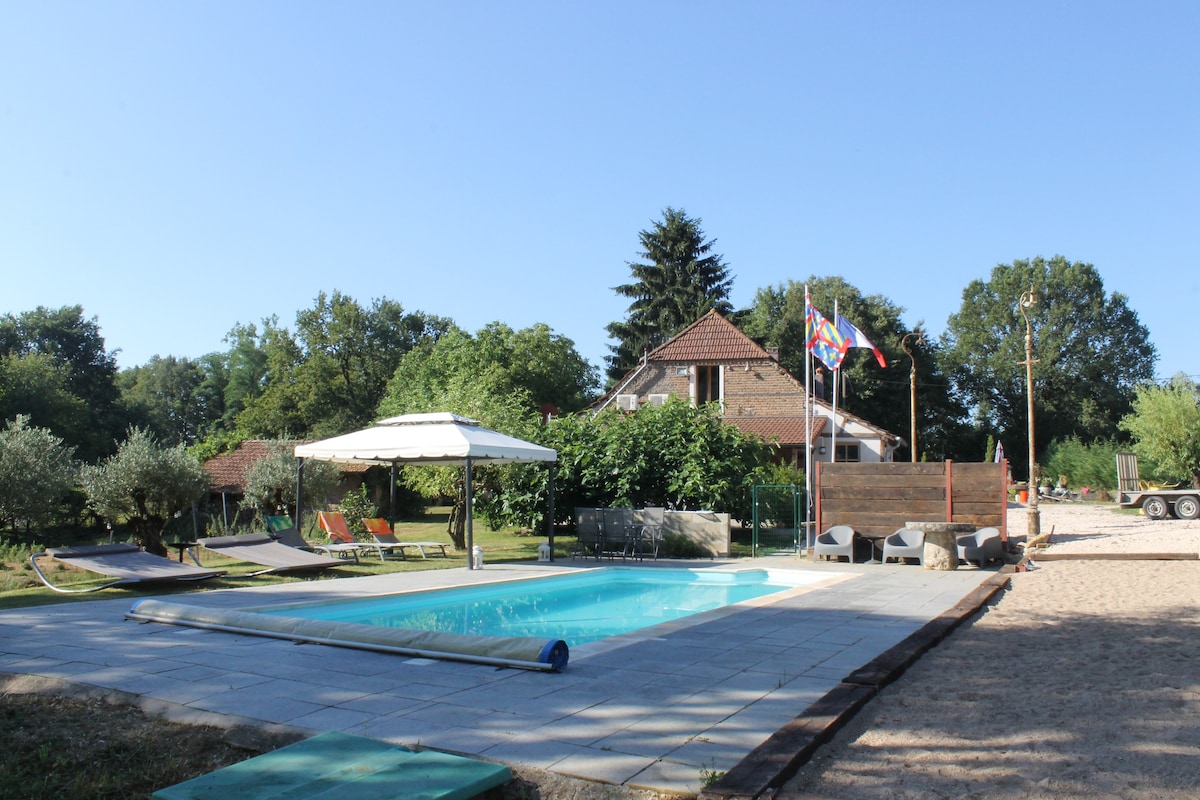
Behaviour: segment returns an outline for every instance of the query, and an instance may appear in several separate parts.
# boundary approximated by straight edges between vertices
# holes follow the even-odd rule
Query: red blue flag
[[[829,370],[837,370],[845,353],[845,339],[835,326],[810,304],[806,294],[806,346]]]

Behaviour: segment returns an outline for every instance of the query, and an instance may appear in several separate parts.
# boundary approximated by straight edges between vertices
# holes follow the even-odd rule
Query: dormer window
[[[694,401],[697,406],[709,402],[718,402],[722,401],[721,370],[720,365],[696,365],[695,370]]]

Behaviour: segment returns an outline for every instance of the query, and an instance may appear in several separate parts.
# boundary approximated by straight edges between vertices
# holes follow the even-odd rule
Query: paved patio
[[[174,719],[208,724],[275,723],[319,732],[335,730],[502,762],[519,772],[522,765],[596,781],[677,792],[700,792],[703,773],[724,772],[856,670],[957,604],[996,572],[968,567],[940,573],[909,565],[814,564],[803,558],[781,556],[733,562],[690,562],[687,566],[819,570],[828,578],[773,602],[711,612],[612,641],[572,649],[570,666],[559,674],[423,659],[125,620],[134,598],[124,597],[0,612],[0,672],[48,677],[131,693],[149,710],[167,713]],[[173,601],[237,608],[313,600],[340,599],[448,585],[460,585],[594,567],[594,563],[560,561],[552,564],[488,565],[482,570],[437,570],[173,595]],[[644,568],[685,566],[685,562],[657,562]]]

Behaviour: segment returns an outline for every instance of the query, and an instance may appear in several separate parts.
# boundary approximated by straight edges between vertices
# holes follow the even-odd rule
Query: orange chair
[[[368,532],[372,534],[378,544],[399,549],[403,557],[407,558],[403,548],[412,547],[417,549],[423,559],[427,557],[426,548],[438,548],[443,557],[447,556],[445,543],[427,541],[423,542],[404,542],[398,541],[386,519],[380,518],[364,518],[362,521]]]
[[[360,552],[372,549],[369,544],[355,541],[342,514],[335,512],[318,512],[319,526],[329,535],[330,544],[311,544],[312,548],[340,557],[352,557],[357,560]]]
[[[351,547],[364,551],[374,550],[379,556],[381,561],[386,560],[386,554],[399,552],[402,558],[406,558],[403,550],[378,541],[372,542],[361,542],[355,540],[342,513],[338,512],[318,512],[319,526],[328,533],[331,541],[336,543],[333,547]]]

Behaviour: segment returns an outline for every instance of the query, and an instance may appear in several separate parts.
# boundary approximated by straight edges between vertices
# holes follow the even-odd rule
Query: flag
[[[838,313],[837,318],[837,328],[845,343],[840,346],[843,357],[848,348],[867,348],[872,350],[881,368],[886,368],[887,364],[885,358],[879,349],[857,328]]]
[[[845,353],[844,338],[833,324],[811,305],[806,293],[806,348],[810,351],[829,369],[836,371]]]

